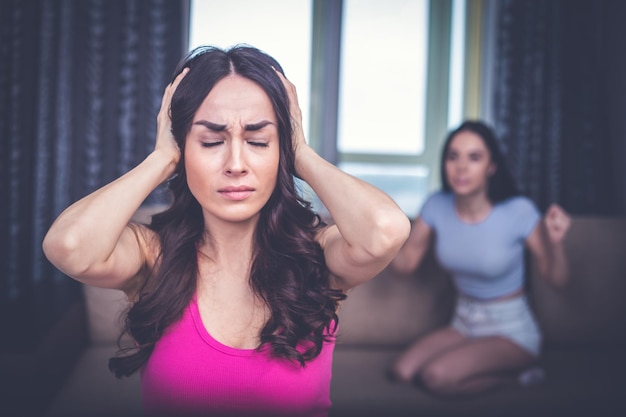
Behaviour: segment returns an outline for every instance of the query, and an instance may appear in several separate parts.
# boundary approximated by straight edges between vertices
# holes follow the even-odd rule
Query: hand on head
[[[163,150],[169,153],[174,153],[176,162],[180,159],[180,150],[171,131],[171,122],[170,111],[171,99],[179,84],[184,77],[189,72],[189,68],[185,68],[174,80],[172,83],[167,86],[164,92],[161,105],[157,118],[157,134],[155,146],[155,150]]]
[[[275,70],[282,82],[287,92],[289,100],[291,120],[293,127],[293,135],[294,148],[296,153],[300,144],[306,144],[305,136],[302,125],[302,113],[299,105],[296,88],[280,71]]]

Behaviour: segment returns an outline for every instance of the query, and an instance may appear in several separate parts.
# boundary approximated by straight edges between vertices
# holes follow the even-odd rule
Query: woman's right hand
[[[567,212],[563,208],[556,204],[552,204],[548,209],[544,217],[544,222],[549,242],[553,244],[560,244],[563,240],[569,229],[571,224],[571,218]]]
[[[155,147],[155,151],[160,150],[172,155],[172,159],[176,164],[180,159],[180,149],[171,131],[171,117],[170,113],[171,99],[179,84],[184,77],[189,72],[189,68],[184,68],[171,84],[166,87],[162,99],[161,107],[157,117],[157,133]]]

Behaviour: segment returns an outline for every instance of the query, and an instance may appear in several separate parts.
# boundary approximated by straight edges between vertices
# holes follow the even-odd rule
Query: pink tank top
[[[145,416],[302,416],[310,417],[327,416],[330,405],[330,390],[332,357],[335,342],[325,342],[319,356],[308,362],[304,368],[298,363],[271,356],[269,346],[264,346],[261,350],[233,348],[222,344],[210,336],[202,322],[197,303],[197,298],[193,297],[192,301],[185,311],[181,320],[170,326],[155,346],[150,358],[141,372],[142,399]]]

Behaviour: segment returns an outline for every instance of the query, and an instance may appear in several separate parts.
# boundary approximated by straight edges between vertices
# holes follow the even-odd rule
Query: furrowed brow
[[[219,132],[223,131],[226,129],[226,125],[222,125],[204,120],[199,120],[193,123],[195,125],[199,125],[203,126],[212,131]]]
[[[258,122],[259,123],[248,124],[244,126],[245,131],[256,131],[260,130],[268,125],[274,124],[272,122],[265,120],[264,121]]]

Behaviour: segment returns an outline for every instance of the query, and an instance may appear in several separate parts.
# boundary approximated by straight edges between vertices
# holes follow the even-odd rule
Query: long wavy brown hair
[[[185,140],[197,110],[216,83],[229,74],[235,73],[253,81],[263,88],[271,100],[277,119],[280,153],[277,183],[272,195],[262,210],[255,232],[255,247],[250,275],[250,285],[270,309],[270,317],[261,332],[259,348],[269,344],[274,355],[298,362],[303,365],[320,354],[324,341],[333,333],[338,322],[337,311],[338,303],[346,297],[343,292],[330,288],[329,273],[322,250],[315,237],[324,224],[308,202],[301,198],[296,187],[291,122],[287,92],[275,71],[284,72],[278,62],[264,52],[246,45],[239,45],[226,50],[210,47],[201,47],[194,50],[178,65],[173,78],[187,66],[190,70],[179,85],[172,98],[171,107],[172,132],[184,156]],[[109,367],[117,377],[127,376],[140,369],[148,360],[156,343],[168,326],[180,319],[195,293],[198,267],[196,248],[203,240],[204,222],[201,207],[188,188],[183,155],[169,184],[172,202],[168,209],[154,216],[149,227],[155,231],[160,241],[160,252],[156,267],[144,282],[126,315],[124,334],[129,333],[135,341],[135,346],[119,349],[117,356],[110,359]]]

